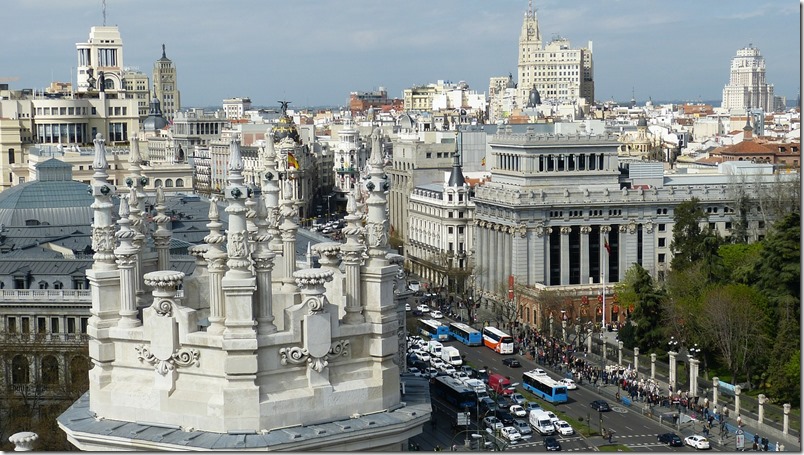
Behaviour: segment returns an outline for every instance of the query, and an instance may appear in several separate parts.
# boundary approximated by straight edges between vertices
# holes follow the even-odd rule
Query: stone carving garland
[[[348,357],[350,354],[350,342],[347,340],[338,340],[332,344],[327,355],[320,357],[311,356],[306,348],[296,346],[279,349],[280,357],[280,363],[283,365],[300,365],[307,363],[309,368],[319,372],[323,371],[324,367],[328,366],[330,357]]]

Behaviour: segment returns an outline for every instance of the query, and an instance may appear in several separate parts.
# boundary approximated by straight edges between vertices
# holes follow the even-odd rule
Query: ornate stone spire
[[[221,281],[226,269],[226,254],[222,245],[226,242],[226,236],[221,233],[222,224],[219,220],[219,214],[216,197],[210,200],[209,216],[210,222],[206,225],[209,230],[209,234],[203,240],[209,245],[209,249],[205,255],[210,279],[209,293],[210,311],[208,333],[219,334],[224,331],[224,321],[225,317],[224,298],[222,288]]]
[[[246,220],[246,207],[244,203],[248,190],[243,184],[244,179],[242,175],[243,163],[239,143],[233,138],[230,142],[229,170],[228,183],[225,192],[228,203],[226,211],[229,215],[229,223],[227,249],[229,270],[225,274],[229,276],[242,278],[251,277]]]
[[[153,235],[154,244],[157,252],[158,257],[157,270],[170,270],[170,256],[169,245],[172,234],[168,226],[170,222],[170,217],[166,215],[166,211],[164,189],[159,186],[156,191],[156,204],[155,208],[157,213],[153,221],[157,224],[157,228]]]
[[[369,163],[369,181],[365,184],[370,195],[367,201],[368,208],[366,228],[366,240],[368,248],[369,260],[368,266],[382,266],[387,265],[386,253],[387,247],[387,217],[386,212],[387,206],[386,193],[390,187],[388,176],[384,173],[383,164],[381,138],[381,132],[380,128],[375,128],[372,134],[372,148]]]
[[[111,199],[116,189],[108,180],[105,141],[99,133],[94,141],[95,153],[93,164],[94,173],[90,191],[94,198],[93,207],[92,242],[92,247],[95,252],[93,257],[94,261],[92,268],[96,270],[116,270],[114,251],[115,245],[115,230],[112,221],[112,212],[113,204]]]
[[[295,261],[295,248],[296,234],[298,230],[298,226],[295,220],[297,216],[297,212],[292,197],[292,185],[289,181],[285,181],[283,190],[282,205],[280,212],[282,221],[279,227],[283,248],[283,260],[285,276],[283,278],[283,292],[289,293],[293,293],[297,291],[293,274],[296,270]]]
[[[121,244],[115,250],[118,268],[120,272],[120,319],[117,326],[124,327],[136,327],[142,324],[137,317],[136,289],[135,284],[136,278],[136,257],[138,250],[132,242],[137,234],[130,226],[128,198],[120,197],[118,224],[120,228],[115,235]]]

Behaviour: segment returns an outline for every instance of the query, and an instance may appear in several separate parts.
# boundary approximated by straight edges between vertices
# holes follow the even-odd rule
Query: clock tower
[[[542,50],[542,40],[537,17],[532,5],[532,0],[528,0],[528,8],[524,16],[519,42],[518,69],[518,84],[517,99],[520,106],[525,105],[520,101],[527,100],[530,88],[533,84],[535,75],[531,72],[538,51]]]

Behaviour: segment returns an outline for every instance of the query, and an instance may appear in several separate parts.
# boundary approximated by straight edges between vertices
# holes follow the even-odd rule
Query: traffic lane
[[[557,405],[558,410],[590,426],[594,431],[599,432],[601,416],[604,428],[615,430],[612,441],[643,448],[648,450],[667,451],[686,450],[682,448],[673,448],[658,444],[656,438],[658,434],[669,431],[668,428],[641,414],[640,402],[628,407],[613,402],[609,397],[598,394],[594,388],[585,383],[577,389],[569,391],[569,399],[567,403]],[[522,373],[537,367],[544,368],[553,379],[563,377],[551,369],[516,354],[512,355],[524,366],[520,368],[511,368],[502,364],[502,360],[510,356],[500,355],[485,347],[468,347],[459,342],[454,341],[446,343],[456,346],[465,356],[466,361],[478,368],[485,366],[495,372],[510,377],[512,381],[521,383]],[[599,413],[590,407],[590,403],[597,399],[605,399],[614,410],[607,412]],[[541,447],[541,437],[535,434],[530,443],[524,444],[531,448]],[[589,444],[594,446],[606,443],[599,435],[589,439]],[[585,442],[581,442],[584,448],[588,447]]]

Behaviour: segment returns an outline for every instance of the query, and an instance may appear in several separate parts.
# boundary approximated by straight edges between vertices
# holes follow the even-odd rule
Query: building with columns
[[[745,110],[757,107],[765,112],[774,112],[774,86],[767,83],[765,78],[766,68],[765,59],[761,55],[759,49],[750,44],[746,47],[738,50],[736,55],[731,61],[729,81],[724,87],[721,108],[728,110]]]
[[[404,326],[400,323],[407,295],[401,259],[388,253],[388,221],[386,216],[388,180],[385,174],[380,132],[377,128],[372,135],[367,177],[347,205],[346,243],[318,246],[319,254],[326,257],[319,269],[298,269],[295,254],[298,215],[290,180],[280,180],[279,161],[286,159],[269,145],[261,150],[263,167],[260,199],[244,185],[239,144],[231,140],[227,184],[223,192],[229,229],[222,233],[217,203],[211,201],[206,242],[190,250],[199,259],[191,276],[169,269],[171,233],[161,190],[157,193],[154,231],[143,230],[141,177],[133,176],[128,191],[121,191],[118,216],[112,216],[113,198],[119,192],[108,180],[104,140],[96,139],[93,181],[93,264],[86,272],[92,295],[91,317],[88,324],[89,354],[95,366],[89,373],[89,391],[57,419],[72,444],[83,450],[184,450],[401,451],[431,418],[427,393],[402,395],[400,345],[404,346]],[[150,235],[157,255],[152,269],[145,268],[141,253]],[[406,379],[411,387],[427,388],[424,379]]]
[[[539,292],[550,290],[565,293],[563,308],[569,318],[601,319],[602,303],[597,301],[598,294],[607,294],[606,321],[622,320],[629,309],[621,308],[614,301],[610,285],[622,281],[632,264],[639,264],[655,278],[662,280],[672,258],[671,244],[675,206],[696,197],[707,215],[708,226],[724,236],[730,235],[735,217],[737,186],[749,180],[748,191],[757,192],[760,186],[773,184],[778,175],[732,163],[721,166],[716,173],[679,173],[665,175],[660,163],[620,163],[618,157],[619,143],[615,135],[570,135],[534,134],[531,129],[523,134],[514,134],[506,124],[489,141],[492,157],[491,180],[475,190],[474,240],[476,264],[475,285],[480,295],[493,302],[507,301],[508,279],[513,276],[520,323],[539,324],[545,315],[539,303]],[[750,240],[758,240],[764,234],[765,224],[758,210],[752,209],[748,214]],[[744,180],[736,176],[742,173],[751,173]]]

